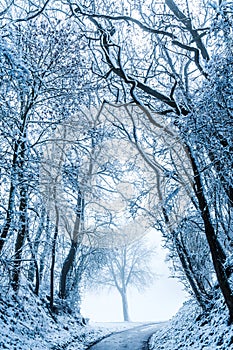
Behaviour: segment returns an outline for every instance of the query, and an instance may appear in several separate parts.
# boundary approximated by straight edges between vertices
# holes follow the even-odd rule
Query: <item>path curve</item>
[[[107,337],[93,345],[88,348],[90,350],[148,350],[148,341],[151,336],[162,323],[154,323],[152,324],[147,324],[130,329],[115,333]]]

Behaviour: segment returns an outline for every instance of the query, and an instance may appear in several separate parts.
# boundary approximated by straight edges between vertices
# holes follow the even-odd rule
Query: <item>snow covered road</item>
[[[155,323],[153,324],[149,324],[135,327],[135,328],[115,333],[107,337],[101,341],[94,345],[89,348],[91,350],[148,350],[147,344],[150,337],[162,323]]]

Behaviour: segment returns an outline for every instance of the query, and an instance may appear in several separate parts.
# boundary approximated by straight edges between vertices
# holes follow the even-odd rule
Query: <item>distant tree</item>
[[[148,245],[148,243],[144,237],[133,237],[135,232],[136,226],[132,225],[129,227],[125,228],[125,234],[119,233],[114,235],[115,239],[113,238],[111,245],[105,249],[103,253],[104,257],[104,265],[97,274],[93,276],[91,273],[91,279],[90,283],[104,288],[105,287],[116,288],[121,297],[124,321],[130,321],[127,292],[130,287],[135,287],[140,291],[150,285],[156,276],[152,271],[150,265],[151,260],[155,253],[155,248]],[[127,234],[130,229],[132,235]]]

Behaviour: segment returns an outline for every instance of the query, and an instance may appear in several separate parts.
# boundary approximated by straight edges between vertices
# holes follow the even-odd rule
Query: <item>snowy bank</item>
[[[134,327],[135,323],[122,323],[98,324],[93,324],[83,325],[81,317],[67,314],[50,314],[45,302],[34,296],[27,293],[27,295],[18,297],[8,296],[0,297],[0,349],[19,350],[69,350],[73,349],[78,350],[84,350],[91,344],[114,332]]]
[[[229,350],[233,349],[233,326],[228,326],[228,314],[222,302],[218,301],[208,315],[203,315],[201,310],[194,301],[187,301],[179,311],[168,324],[158,330],[152,337],[150,341],[150,350],[160,350],[164,349],[169,350],[179,350],[183,349],[196,350]]]

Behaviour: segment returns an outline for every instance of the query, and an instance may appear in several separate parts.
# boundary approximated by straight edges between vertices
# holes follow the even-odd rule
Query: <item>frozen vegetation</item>
[[[165,326],[160,328],[153,336],[150,341],[150,350],[176,350],[180,349],[201,350],[229,350],[233,349],[233,326],[228,326],[228,315],[222,303],[219,300],[210,311],[208,315],[204,315],[201,310],[197,305],[195,301],[189,301],[184,303],[183,307],[179,311]]]
[[[61,313],[51,315],[48,310],[46,301],[41,301],[33,295],[27,293],[26,297],[22,295],[16,298],[12,296],[0,300],[0,349],[19,350],[57,350],[64,349],[69,350],[73,349],[78,350],[86,349],[87,346],[113,332],[132,327],[132,323],[108,324],[107,326],[102,324],[84,325],[82,317]]]

